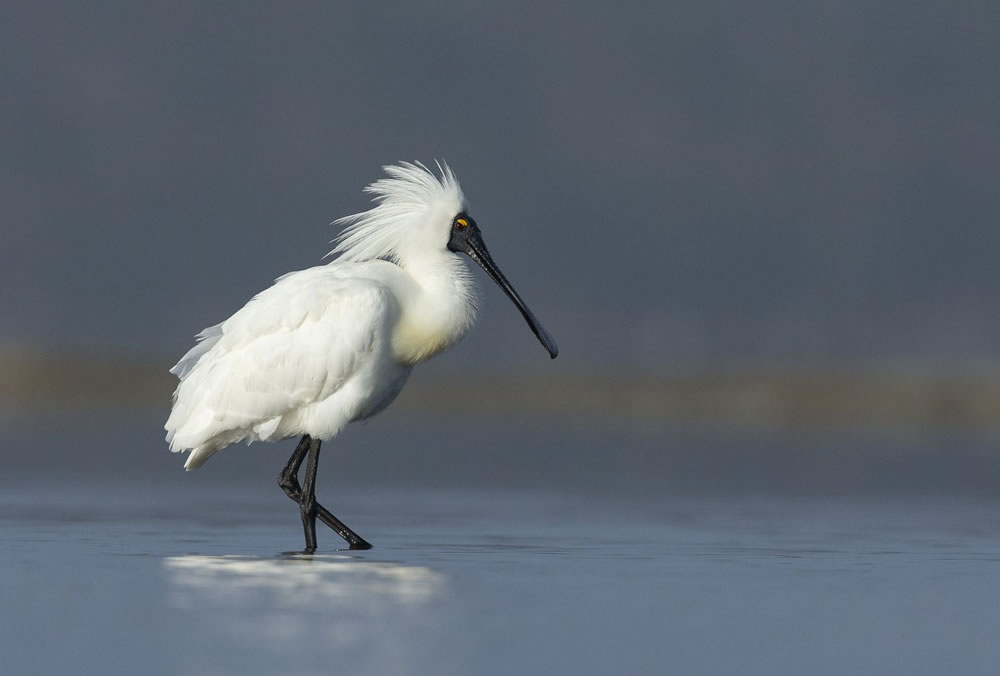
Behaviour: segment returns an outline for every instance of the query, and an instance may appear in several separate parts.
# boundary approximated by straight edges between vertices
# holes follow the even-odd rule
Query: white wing
[[[198,335],[199,341],[171,371],[182,379],[175,392],[173,409],[165,426],[171,451],[193,450],[184,467],[195,468],[221,448],[242,440],[272,440],[305,433],[327,438],[372,406],[372,370],[391,359],[390,336],[400,310],[390,290],[377,280],[377,274],[364,275],[367,269],[377,273],[380,262],[357,264],[331,264],[285,275],[221,324],[207,329]]]

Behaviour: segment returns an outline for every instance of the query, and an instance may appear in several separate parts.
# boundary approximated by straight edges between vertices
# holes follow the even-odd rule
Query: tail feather
[[[184,469],[188,471],[199,468],[212,456],[219,450],[219,448],[205,445],[192,449],[184,465]]]

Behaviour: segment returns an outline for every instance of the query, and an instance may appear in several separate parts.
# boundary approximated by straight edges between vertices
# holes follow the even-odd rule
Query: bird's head
[[[383,167],[386,175],[365,188],[375,204],[371,209],[339,219],[334,224],[346,226],[335,241],[336,247],[329,253],[339,255],[339,259],[346,261],[389,260],[404,266],[411,260],[446,252],[455,216],[466,209],[464,196],[456,178],[447,164],[438,163],[439,176],[422,164],[404,162]]]
[[[330,254],[344,261],[390,260],[404,267],[411,261],[449,254],[465,254],[478,263],[516,305],[534,333],[553,359],[558,355],[558,346],[528,308],[490,256],[475,220],[469,215],[462,190],[452,170],[444,163],[437,163],[439,173],[435,174],[422,163],[403,163],[383,167],[386,175],[365,188],[365,192],[373,196],[374,206],[367,211],[339,219],[335,224],[345,226]]]

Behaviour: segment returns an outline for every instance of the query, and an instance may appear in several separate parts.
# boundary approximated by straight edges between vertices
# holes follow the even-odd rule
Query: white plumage
[[[333,437],[346,423],[372,414],[392,400],[405,382],[411,368],[391,358],[391,335],[401,313],[392,292],[376,277],[378,267],[392,264],[375,262],[312,268],[283,277],[222,324],[202,332],[200,341],[172,371],[182,379],[175,393],[175,405],[166,426],[172,451],[191,449],[185,468],[197,468],[217,450],[240,441],[271,441],[304,434],[323,439]],[[369,279],[348,276],[364,267],[376,268]]]
[[[452,346],[468,331],[476,315],[475,283],[459,250],[476,259],[510,295],[554,358],[555,345],[496,269],[465,206],[461,189],[449,167],[439,165],[438,176],[419,163],[385,167],[386,176],[365,189],[375,199],[373,209],[336,221],[346,226],[331,254],[337,257],[329,264],[287,274],[222,323],[204,330],[193,347],[171,371],[180,378],[166,429],[171,451],[191,451],[184,468],[197,468],[220,449],[240,441],[271,441],[305,434],[320,440],[332,438],[348,423],[373,416],[389,405],[405,385],[413,366]]]

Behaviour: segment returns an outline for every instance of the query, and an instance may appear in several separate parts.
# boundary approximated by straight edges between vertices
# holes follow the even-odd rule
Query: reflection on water
[[[445,576],[426,567],[401,565],[388,562],[371,562],[344,555],[274,558],[187,555],[167,557],[164,562],[175,591],[174,599],[181,607],[192,601],[200,607],[207,598],[219,603],[240,603],[252,595],[266,594],[285,607],[306,608],[333,603],[354,604],[360,601],[403,605],[418,605],[426,602],[442,592],[445,586]]]
[[[164,562],[169,587],[167,603],[180,613],[192,617],[205,630],[206,640],[186,647],[192,660],[184,669],[203,668],[214,654],[244,655],[235,662],[249,668],[288,668],[294,666],[294,673],[328,673],[329,661],[310,661],[332,655],[364,668],[369,673],[405,673],[407,664],[423,656],[423,645],[436,635],[448,614],[430,610],[445,599],[448,584],[445,575],[425,567],[367,560],[345,555],[275,558],[188,555],[167,557]]]

